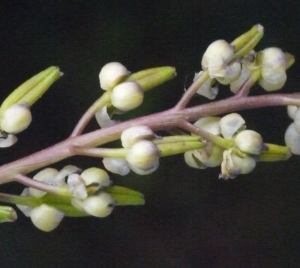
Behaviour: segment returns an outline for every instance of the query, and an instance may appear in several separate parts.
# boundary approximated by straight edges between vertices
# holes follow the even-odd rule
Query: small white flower
[[[86,186],[84,181],[82,177],[78,174],[72,174],[68,176],[67,183],[70,191],[75,198],[81,200],[87,197],[88,195],[87,196]]]
[[[93,167],[92,167],[83,171],[80,176],[81,176],[87,186],[93,183],[98,183],[100,187],[108,187],[112,183],[108,174],[105,170],[99,168]]]
[[[220,123],[220,127],[222,135],[225,139],[231,139],[233,136],[235,134],[240,130],[245,128],[245,122],[244,120],[239,114],[235,113],[231,113],[221,118]]]
[[[227,85],[235,81],[240,77],[241,73],[241,63],[236,61],[229,65],[229,67],[232,72],[223,77],[219,77],[215,79],[221,84],[226,85]]]
[[[204,117],[199,119],[193,124],[199,128],[203,129],[206,131],[211,133],[215,135],[219,135],[221,134],[220,125],[220,117]]]
[[[252,154],[256,155],[260,154],[264,146],[264,144],[262,138],[260,134],[252,130],[243,130],[236,135],[234,140],[236,145],[242,153],[248,154]]]
[[[133,144],[139,140],[146,139],[152,139],[156,137],[155,133],[148,127],[146,126],[134,126],[127,129],[122,132],[121,137],[122,146],[125,148],[130,148]]]

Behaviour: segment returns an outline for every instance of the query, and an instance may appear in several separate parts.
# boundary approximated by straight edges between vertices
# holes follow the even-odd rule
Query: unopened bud
[[[107,193],[103,192],[101,192],[101,193],[95,196],[90,196],[83,200],[82,203],[82,207],[86,213],[96,217],[105,217],[109,215],[112,211],[115,205],[115,201],[111,195]]]
[[[252,130],[243,130],[237,134],[234,140],[236,145],[242,153],[248,154],[252,154],[256,155],[260,154],[264,146],[262,138],[260,134]]]
[[[115,87],[123,79],[130,74],[130,73],[125,66],[118,62],[110,62],[102,67],[102,68],[99,75],[100,85],[103,90],[109,90]]]
[[[11,106],[7,109],[4,112],[1,119],[1,129],[6,132],[12,134],[16,134],[23,131],[24,130],[28,127],[32,120],[31,113],[28,105],[19,103],[20,104],[15,104]]]
[[[109,176],[107,172],[104,170],[99,168],[93,167],[92,167],[83,171],[80,175],[85,182],[86,186],[87,186],[93,183],[97,183],[101,186],[99,187],[106,187],[112,184]]]
[[[122,111],[128,111],[133,109],[137,107],[143,102],[144,96],[144,92],[139,84],[135,82],[125,82],[118,85],[113,89],[111,97],[111,101],[113,106]]]
[[[149,127],[145,126],[134,126],[127,129],[122,132],[121,137],[122,146],[125,148],[130,148],[133,144],[139,140],[155,138],[156,135],[155,134]]]

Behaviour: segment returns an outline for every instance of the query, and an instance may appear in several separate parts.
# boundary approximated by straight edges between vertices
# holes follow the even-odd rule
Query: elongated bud
[[[17,215],[15,211],[12,207],[4,206],[0,206],[0,223],[7,222],[13,222],[17,219]]]
[[[12,134],[16,134],[23,131],[24,130],[29,126],[32,120],[31,113],[28,105],[19,103],[11,106],[7,109],[4,112],[1,119],[1,129],[6,132]]]
[[[260,154],[264,146],[262,138],[260,134],[252,130],[243,130],[237,134],[234,140],[236,145],[239,149],[242,152],[246,154],[252,154],[256,155]]]
[[[130,74],[130,73],[125,66],[118,62],[110,62],[103,66],[99,74],[100,86],[103,90],[110,90],[113,88],[125,78]]]
[[[30,218],[34,225],[39,229],[46,232],[49,232],[56,228],[64,217],[63,213],[57,209],[51,206],[45,205],[47,204],[43,204],[40,206],[36,207],[32,209]]]
[[[139,106],[143,101],[144,97],[144,93],[139,84],[135,82],[124,82],[114,87],[111,96],[111,101],[113,106],[122,111],[128,111],[133,109]]]
[[[105,170],[99,168],[93,167],[92,167],[83,171],[80,176],[81,176],[87,186],[93,183],[97,183],[101,186],[99,187],[106,187],[110,185],[112,183],[108,174]]]
[[[107,193],[103,192],[101,192],[101,193],[95,196],[90,196],[83,200],[82,202],[82,206],[85,212],[93,216],[98,217],[104,217],[108,216],[112,212],[115,205],[115,201],[111,195]]]
[[[155,133],[148,127],[146,126],[134,126],[127,129],[122,132],[121,137],[122,146],[125,148],[130,148],[133,144],[139,140],[146,139],[152,139],[156,137]]]
[[[140,175],[144,175],[149,174],[153,172],[158,168],[159,164],[160,152],[158,148],[153,142],[145,140],[141,140],[132,145],[132,146],[128,151],[126,155],[126,159],[128,162],[131,169],[136,173]]]
[[[5,99],[0,108],[0,118],[5,110],[11,106],[17,103],[26,103],[30,106],[32,106],[46,91],[62,74],[57,66],[52,66],[34,76],[25,82],[16,89]]]
[[[163,66],[165,67],[160,67],[152,68],[140,71],[132,74],[125,79],[125,81],[132,81],[138,83],[144,91],[146,91],[158,86],[175,77],[176,75],[176,69],[173,67],[167,66]]]
[[[231,113],[223,117],[222,118],[220,121],[220,126],[221,132],[223,136],[225,139],[229,139],[233,137],[234,134],[238,131],[245,128],[245,122],[244,120],[239,114],[235,113]]]

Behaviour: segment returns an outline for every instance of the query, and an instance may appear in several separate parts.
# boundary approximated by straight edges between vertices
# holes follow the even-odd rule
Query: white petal
[[[113,173],[119,174],[119,175],[123,176],[127,175],[130,171],[130,168],[127,161],[123,159],[109,158],[104,158],[102,162],[107,170]]]
[[[235,113],[231,113],[221,118],[220,122],[220,126],[221,132],[224,138],[227,139],[231,139],[235,133],[239,130],[245,125],[245,121],[244,120],[239,114]]]
[[[74,197],[81,200],[87,197],[88,196],[87,193],[84,180],[83,180],[79,174],[72,174],[68,176],[67,183],[70,191]]]
[[[8,134],[7,137],[4,137],[4,136],[0,134],[0,148],[4,148],[9,147],[16,143],[18,139],[17,138],[16,136],[12,134]]]
[[[116,124],[118,122],[116,121],[111,119],[107,112],[107,106],[105,106],[95,114],[95,117],[100,127],[103,128],[111,126]]]
[[[296,130],[295,128],[295,124],[293,122],[287,129],[285,133],[285,142],[287,146],[288,147],[290,148],[292,153],[298,155],[300,155],[300,136]]]

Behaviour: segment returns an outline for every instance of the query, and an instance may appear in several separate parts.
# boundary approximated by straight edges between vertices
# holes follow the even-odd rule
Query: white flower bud
[[[146,139],[151,139],[156,137],[155,133],[148,127],[146,126],[134,126],[127,129],[122,132],[121,137],[122,146],[125,148],[130,148],[133,144],[139,140]]]
[[[285,142],[288,148],[289,147],[291,151],[291,153],[298,155],[300,155],[300,136],[296,130],[295,125],[293,122],[287,129],[285,133]]]
[[[31,113],[28,105],[19,103],[11,106],[3,113],[1,121],[1,129],[7,133],[16,134],[23,131],[24,130],[28,127],[32,120]]]
[[[236,132],[242,129],[244,129],[245,125],[245,121],[244,120],[239,114],[235,113],[231,113],[221,118],[220,122],[220,126],[221,132],[224,138],[227,139],[231,139]]]
[[[225,85],[227,85],[231,83],[239,78],[241,74],[241,63],[236,61],[229,65],[229,67],[232,72],[225,76],[224,77],[220,77],[216,78],[219,83]]]
[[[125,82],[118,85],[113,89],[111,97],[111,101],[113,106],[122,111],[128,111],[133,109],[139,106],[143,101],[144,96],[144,92],[139,84],[135,82]]]
[[[18,140],[16,136],[12,134],[8,134],[7,136],[5,135],[1,135],[0,133],[0,148],[4,148],[9,147],[16,143],[17,141]]]
[[[90,196],[83,200],[82,202],[82,206],[85,212],[93,216],[98,217],[105,217],[109,215],[112,211],[115,205],[115,201],[111,195],[105,192],[101,192],[101,193],[95,196]]]
[[[55,180],[56,175],[57,177],[58,172],[59,171],[53,168],[45,168],[39,172],[34,176],[33,177],[34,180],[38,181],[51,185],[56,185]],[[31,196],[35,196],[33,197],[39,198],[45,195],[46,193],[47,192],[43,191],[30,187],[29,190]]]
[[[45,204],[41,204],[43,205],[36,207],[32,209],[31,214],[31,219],[34,225],[39,229],[46,232],[49,232],[56,228],[59,224],[63,218],[64,214],[59,210],[53,207],[49,206]]]
[[[259,80],[259,84],[267,91],[273,91],[282,88],[286,81],[287,77],[285,72],[287,67],[287,63],[288,63],[286,55],[283,53],[281,49],[275,47],[271,47],[264,50],[263,49],[262,60],[262,79]]]
[[[234,55],[234,48],[229,43],[224,40],[217,40],[209,45],[203,56],[202,61],[202,66],[203,70],[207,70],[208,69],[209,74],[211,78],[221,77],[225,77],[233,72],[228,68],[227,63],[229,63],[233,57]]]
[[[159,164],[160,152],[158,148],[153,142],[146,140],[141,140],[132,145],[132,146],[128,151],[126,155],[126,159],[128,162],[131,169],[136,173],[140,175],[144,175],[149,174],[153,172],[158,168]]]
[[[251,172],[255,167],[256,166],[256,162],[254,158],[247,155],[246,155],[243,157],[241,157],[235,154],[231,154],[232,160],[234,167],[238,168],[240,170],[240,174],[247,174]]]
[[[193,168],[201,169],[205,169],[207,167],[203,165],[200,161],[201,160],[197,161],[197,160],[194,155],[193,156],[194,151],[188,151],[184,153],[184,159],[187,165]]]
[[[102,161],[104,165],[107,170],[113,173],[119,174],[119,175],[123,176],[127,175],[130,171],[130,169],[127,161],[123,159],[111,158],[103,158],[103,161]]]
[[[68,176],[67,183],[70,191],[75,198],[81,200],[87,197],[87,193],[84,180],[83,180],[79,174],[72,174]]]
[[[103,90],[109,90],[113,88],[123,79],[130,74],[130,73],[125,66],[118,62],[112,62],[103,66],[99,74],[100,85]]]
[[[99,168],[93,167],[92,167],[85,170],[81,173],[81,176],[87,186],[93,183],[97,183],[101,186],[99,187],[106,187],[112,184],[109,176],[107,172],[104,170]]]
[[[252,130],[243,130],[237,134],[234,140],[236,145],[242,153],[249,154],[253,154],[257,155],[260,154],[264,146],[262,138],[260,134]]]
[[[205,97],[212,100],[213,98],[214,100],[217,95],[219,90],[218,91],[218,86],[214,87],[212,87],[212,79],[210,78],[206,80],[202,85],[196,92],[197,94]],[[204,72],[202,71],[200,72],[195,74],[194,81]]]
[[[205,118],[201,118],[193,124],[199,128],[203,129],[206,131],[215,135],[220,135],[221,133],[220,129],[220,125],[219,123],[221,118],[219,117],[203,117]]]
[[[297,106],[289,105],[287,107],[287,112],[290,118],[293,119],[294,119],[295,114],[298,108]]]

